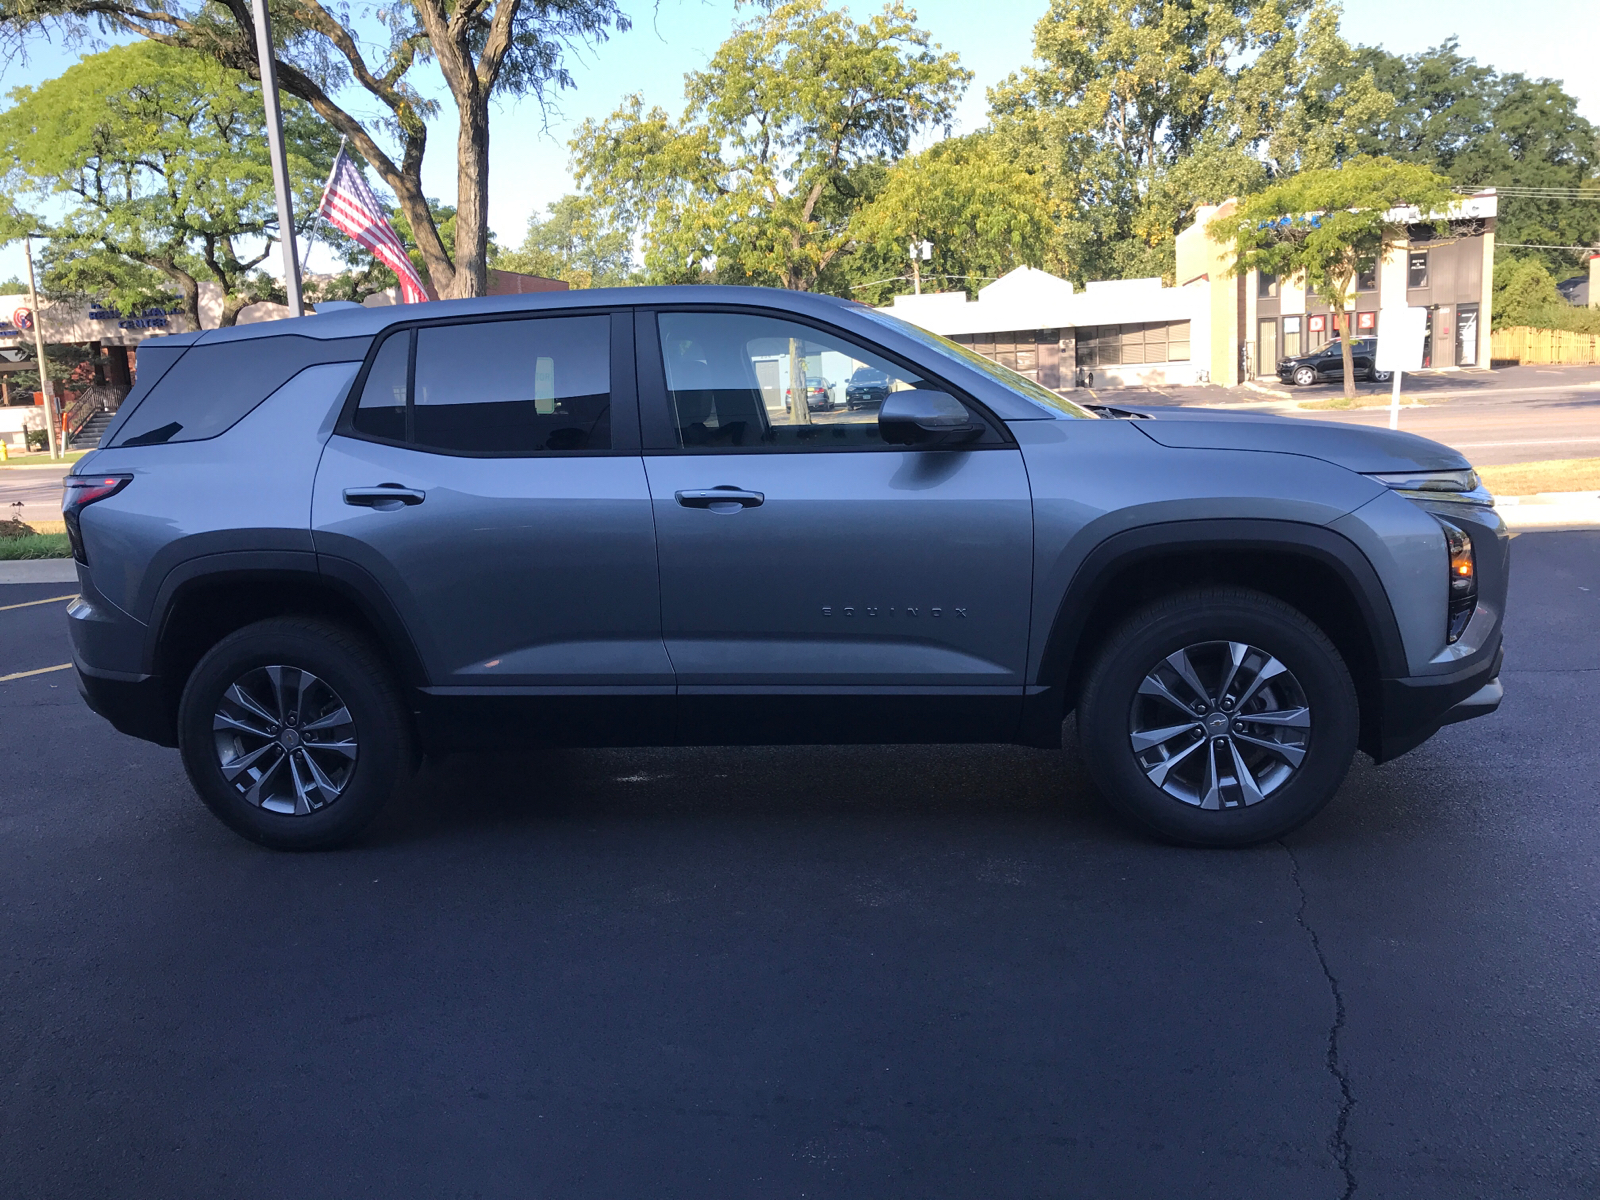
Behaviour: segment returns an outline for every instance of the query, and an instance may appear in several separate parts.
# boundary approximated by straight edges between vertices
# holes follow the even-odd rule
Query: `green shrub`
[[[8,561],[30,559],[62,559],[71,557],[70,545],[66,533],[46,533],[13,538],[0,539],[0,561]]]
[[[45,429],[29,429],[25,431],[26,442],[29,450],[34,451],[46,451],[48,447],[48,437]]]
[[[1556,281],[1538,259],[1502,259],[1494,265],[1492,329],[1522,326],[1587,333],[1600,333],[1600,309],[1575,307],[1566,301],[1556,288]]]

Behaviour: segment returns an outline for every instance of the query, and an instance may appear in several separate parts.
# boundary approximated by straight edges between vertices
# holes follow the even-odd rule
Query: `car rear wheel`
[[[1300,386],[1309,386],[1317,382],[1317,372],[1309,366],[1302,366],[1295,370],[1293,376],[1294,382]]]
[[[1344,778],[1354,754],[1359,726],[1358,700],[1349,672],[1334,645],[1302,613],[1264,594],[1242,589],[1213,588],[1188,592],[1159,601],[1132,615],[1111,637],[1088,674],[1078,705],[1080,741],[1089,771],[1111,807],[1138,826],[1167,840],[1194,846],[1246,846],[1280,837],[1310,819],[1330,800]]]
[[[362,637],[342,627],[310,618],[276,618],[252,624],[222,639],[197,664],[184,689],[179,710],[179,747],[191,783],[212,812],[239,834],[268,847],[285,850],[326,849],[350,842],[377,814],[412,766],[410,727],[405,707],[387,664]]]

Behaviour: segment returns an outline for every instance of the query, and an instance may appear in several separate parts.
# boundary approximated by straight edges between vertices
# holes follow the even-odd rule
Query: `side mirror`
[[[939,391],[917,389],[891,392],[880,405],[878,424],[882,439],[888,444],[934,446],[960,444],[974,439],[983,433],[984,426],[973,419],[964,405],[954,397]]]

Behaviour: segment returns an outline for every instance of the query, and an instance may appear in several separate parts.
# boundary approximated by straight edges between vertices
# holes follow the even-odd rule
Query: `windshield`
[[[914,325],[902,319],[880,311],[867,309],[865,315],[888,325],[946,356],[982,371],[1013,391],[1071,417],[1098,420],[1096,414],[1019,373],[979,354],[967,347]]]

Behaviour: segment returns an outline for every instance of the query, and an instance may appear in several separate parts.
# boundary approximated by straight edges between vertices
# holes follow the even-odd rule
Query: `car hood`
[[[1457,450],[1411,433],[1366,426],[1260,414],[1180,407],[1131,408],[1119,405],[1116,412],[1129,414],[1140,431],[1160,445],[1176,448],[1231,449],[1297,454],[1321,459],[1360,473],[1392,473],[1421,470],[1460,470],[1472,465]]]

